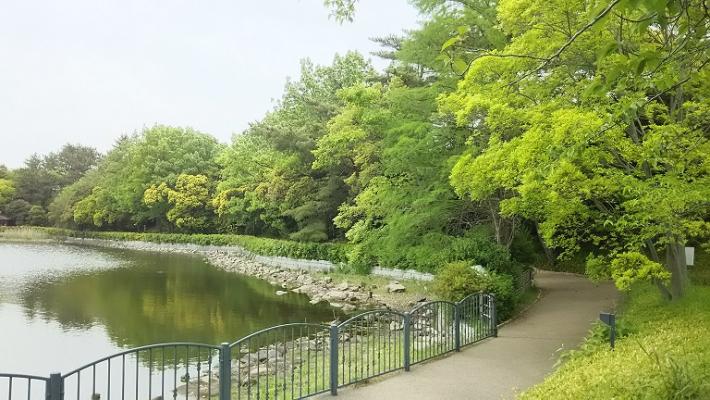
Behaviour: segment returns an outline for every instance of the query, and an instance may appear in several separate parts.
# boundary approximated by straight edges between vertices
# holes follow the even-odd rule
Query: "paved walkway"
[[[500,328],[499,336],[468,347],[461,352],[445,358],[431,361],[423,365],[413,365],[410,372],[387,375],[365,385],[339,389],[338,399],[436,400],[463,399],[513,399],[516,392],[523,390],[541,381],[552,370],[561,350],[577,346],[587,333],[591,323],[597,319],[599,312],[611,309],[616,299],[616,291],[611,284],[596,285],[581,277],[569,274],[540,271],[535,278],[535,283],[543,292],[542,298],[524,314],[512,322]]]

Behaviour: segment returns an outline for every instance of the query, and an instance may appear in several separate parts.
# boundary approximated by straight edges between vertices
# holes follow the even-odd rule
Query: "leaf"
[[[646,8],[651,12],[655,12],[659,14],[660,15],[664,14],[664,13],[666,9],[667,0],[643,0],[644,6]]]
[[[453,61],[452,66],[453,70],[458,74],[462,74],[465,73],[468,67],[468,63],[467,63],[463,60],[459,58],[458,58]]]
[[[636,72],[637,74],[641,74],[643,72],[646,65],[647,59],[642,57],[642,58],[639,59],[636,66]]]
[[[441,48],[441,51],[443,51],[447,49],[455,44],[460,40],[460,36],[455,36],[450,38],[445,42],[444,43]]]
[[[590,84],[584,92],[585,96],[594,96],[599,95],[603,93],[605,88],[603,84],[598,80],[596,80]]]
[[[640,21],[635,24],[635,31],[638,33],[645,33],[648,29],[649,26],[654,22],[655,18],[655,14],[651,13],[643,16]]]
[[[441,52],[436,58],[435,56],[435,61],[444,62],[442,63],[447,64],[451,61],[451,57],[446,53]]]
[[[618,46],[616,41],[610,41],[598,51],[597,56],[597,61],[599,61],[606,57],[617,50]]]
[[[466,25],[460,25],[462,26],[458,26],[456,29],[459,34],[460,35],[464,35],[466,34],[470,31],[470,27]]]

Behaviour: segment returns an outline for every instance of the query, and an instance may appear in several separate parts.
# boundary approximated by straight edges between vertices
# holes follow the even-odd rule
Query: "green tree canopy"
[[[215,159],[222,147],[213,137],[188,128],[177,128],[158,125],[131,136],[122,138],[100,163],[96,173],[89,174],[56,199],[58,203],[50,208],[52,218],[64,218],[71,212],[75,224],[126,229],[146,229],[155,227],[169,229],[174,225],[167,217],[168,205],[160,202],[146,204],[144,194],[149,188],[163,184],[173,188],[181,174],[202,175],[214,180],[218,174],[218,168]]]
[[[503,215],[515,215],[538,222],[545,241],[567,255],[591,248],[588,269],[593,276],[612,276],[621,288],[638,279],[653,279],[668,296],[681,296],[687,280],[682,246],[690,239],[707,238],[710,226],[707,221],[710,195],[708,125],[708,75],[707,15],[699,1],[616,1],[606,4],[562,0],[540,1],[506,0],[498,5],[501,26],[511,38],[510,45],[474,60],[456,92],[441,99],[442,110],[454,116],[460,126],[470,127],[470,147],[453,168],[451,180],[458,193],[479,200],[502,194],[500,210]],[[670,271],[673,277],[670,291],[664,283]]]
[[[287,83],[284,96],[275,109],[261,121],[252,125],[244,134],[235,137],[233,145],[220,157],[223,180],[219,185],[214,207],[228,227],[241,232],[287,235],[293,239],[302,240],[321,241],[339,236],[332,220],[347,192],[342,180],[325,172],[312,170],[313,152],[318,140],[326,134],[328,121],[339,112],[343,104],[337,94],[339,90],[370,80],[375,76],[370,64],[358,53],[349,53],[344,56],[336,56],[331,66],[316,66],[306,59],[302,64],[300,79]]]

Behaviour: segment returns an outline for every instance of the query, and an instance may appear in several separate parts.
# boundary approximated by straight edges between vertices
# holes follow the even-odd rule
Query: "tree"
[[[100,157],[99,153],[94,149],[86,146],[66,144],[59,152],[50,153],[45,156],[34,154],[25,161],[25,166],[11,172],[16,189],[16,197],[37,205],[44,207],[48,206],[61,189],[77,181],[88,171],[96,165]]]
[[[12,177],[16,190],[15,197],[22,199],[32,204],[47,205],[59,189],[59,177],[55,172],[46,168],[44,158],[34,153],[31,157],[26,160],[24,166],[16,170],[12,170]]]
[[[45,210],[41,206],[37,205],[33,205],[29,209],[25,218],[25,223],[29,225],[38,226],[43,226],[47,224],[47,214]]]
[[[166,214],[167,219],[179,229],[192,232],[204,230],[211,225],[212,211],[210,205],[210,186],[207,175],[194,175],[182,174],[178,176],[174,189],[170,187],[165,183],[158,185],[153,185],[144,192],[144,201],[149,207],[166,202],[170,206]]]
[[[16,225],[23,225],[27,223],[27,218],[32,205],[28,202],[22,199],[17,199],[11,201],[5,205],[4,213],[13,220]]]
[[[342,23],[342,22],[347,21],[352,22],[354,17],[355,9],[355,4],[358,0],[324,0],[324,5],[330,9],[331,15],[333,17],[338,21]]]
[[[93,189],[99,182],[100,175],[97,169],[92,169],[76,182],[62,189],[58,195],[54,198],[48,207],[48,219],[49,223],[55,226],[70,228],[85,227],[77,225],[74,216],[75,207],[77,202],[90,195]]]
[[[4,178],[0,178],[0,209],[12,199],[15,193],[15,189],[12,181]]]
[[[46,168],[54,173],[58,176],[58,185],[62,188],[71,184],[79,180],[88,171],[96,166],[102,156],[96,149],[86,146],[69,144],[65,144],[58,152],[48,154],[44,159],[44,164]]]
[[[283,97],[275,109],[261,121],[252,125],[244,134],[235,137],[233,145],[220,157],[223,180],[219,185],[214,204],[220,219],[239,229],[260,229],[257,233],[272,233],[298,240],[321,241],[341,235],[332,222],[347,191],[342,180],[311,168],[314,149],[319,138],[326,134],[328,121],[339,112],[343,104],[337,94],[338,90],[368,81],[375,75],[372,66],[358,53],[349,53],[344,56],[336,56],[331,66],[315,66],[308,60],[303,61],[299,80],[288,82]]]
[[[89,192],[85,197],[65,202],[62,213],[72,212],[75,224],[134,230],[136,229],[161,228],[169,229],[172,225],[167,216],[168,210],[167,203],[144,203],[144,192],[152,186],[164,184],[173,188],[181,174],[206,176],[211,180],[216,179],[218,172],[216,157],[221,150],[221,146],[213,137],[188,128],[179,128],[157,125],[132,136],[121,138],[113,148],[100,163],[95,173],[85,176],[84,181],[71,189],[78,195]],[[72,197],[68,194],[59,197]],[[59,214],[57,209],[52,215]]]
[[[668,2],[614,0],[598,8],[592,3],[565,0],[532,2],[513,0],[498,5],[501,27],[512,37],[510,45],[473,60],[456,92],[442,100],[442,110],[456,117],[458,124],[470,128],[471,146],[459,159],[452,173],[452,183],[459,193],[481,201],[502,192],[506,195],[499,203],[501,214],[534,220],[547,243],[561,251],[562,258],[585,249],[591,251],[587,266],[590,276],[611,276],[621,289],[642,278],[652,280],[669,299],[681,297],[688,282],[682,246],[691,238],[699,240],[709,237],[708,202],[710,195],[708,125],[708,80],[707,14],[700,1]]]

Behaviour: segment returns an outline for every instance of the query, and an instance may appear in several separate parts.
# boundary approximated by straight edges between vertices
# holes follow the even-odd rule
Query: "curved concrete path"
[[[609,311],[614,305],[618,294],[611,284],[606,283],[597,285],[578,275],[540,271],[535,275],[535,283],[542,291],[542,298],[520,317],[500,328],[498,337],[464,348],[461,352],[442,359],[435,359],[425,364],[412,366],[411,371],[387,375],[368,384],[339,389],[338,399],[436,400],[463,399],[511,399],[519,392],[541,381],[552,370],[561,350],[576,347],[586,335],[592,322],[597,319],[600,311]],[[324,395],[322,399],[331,398]]]

